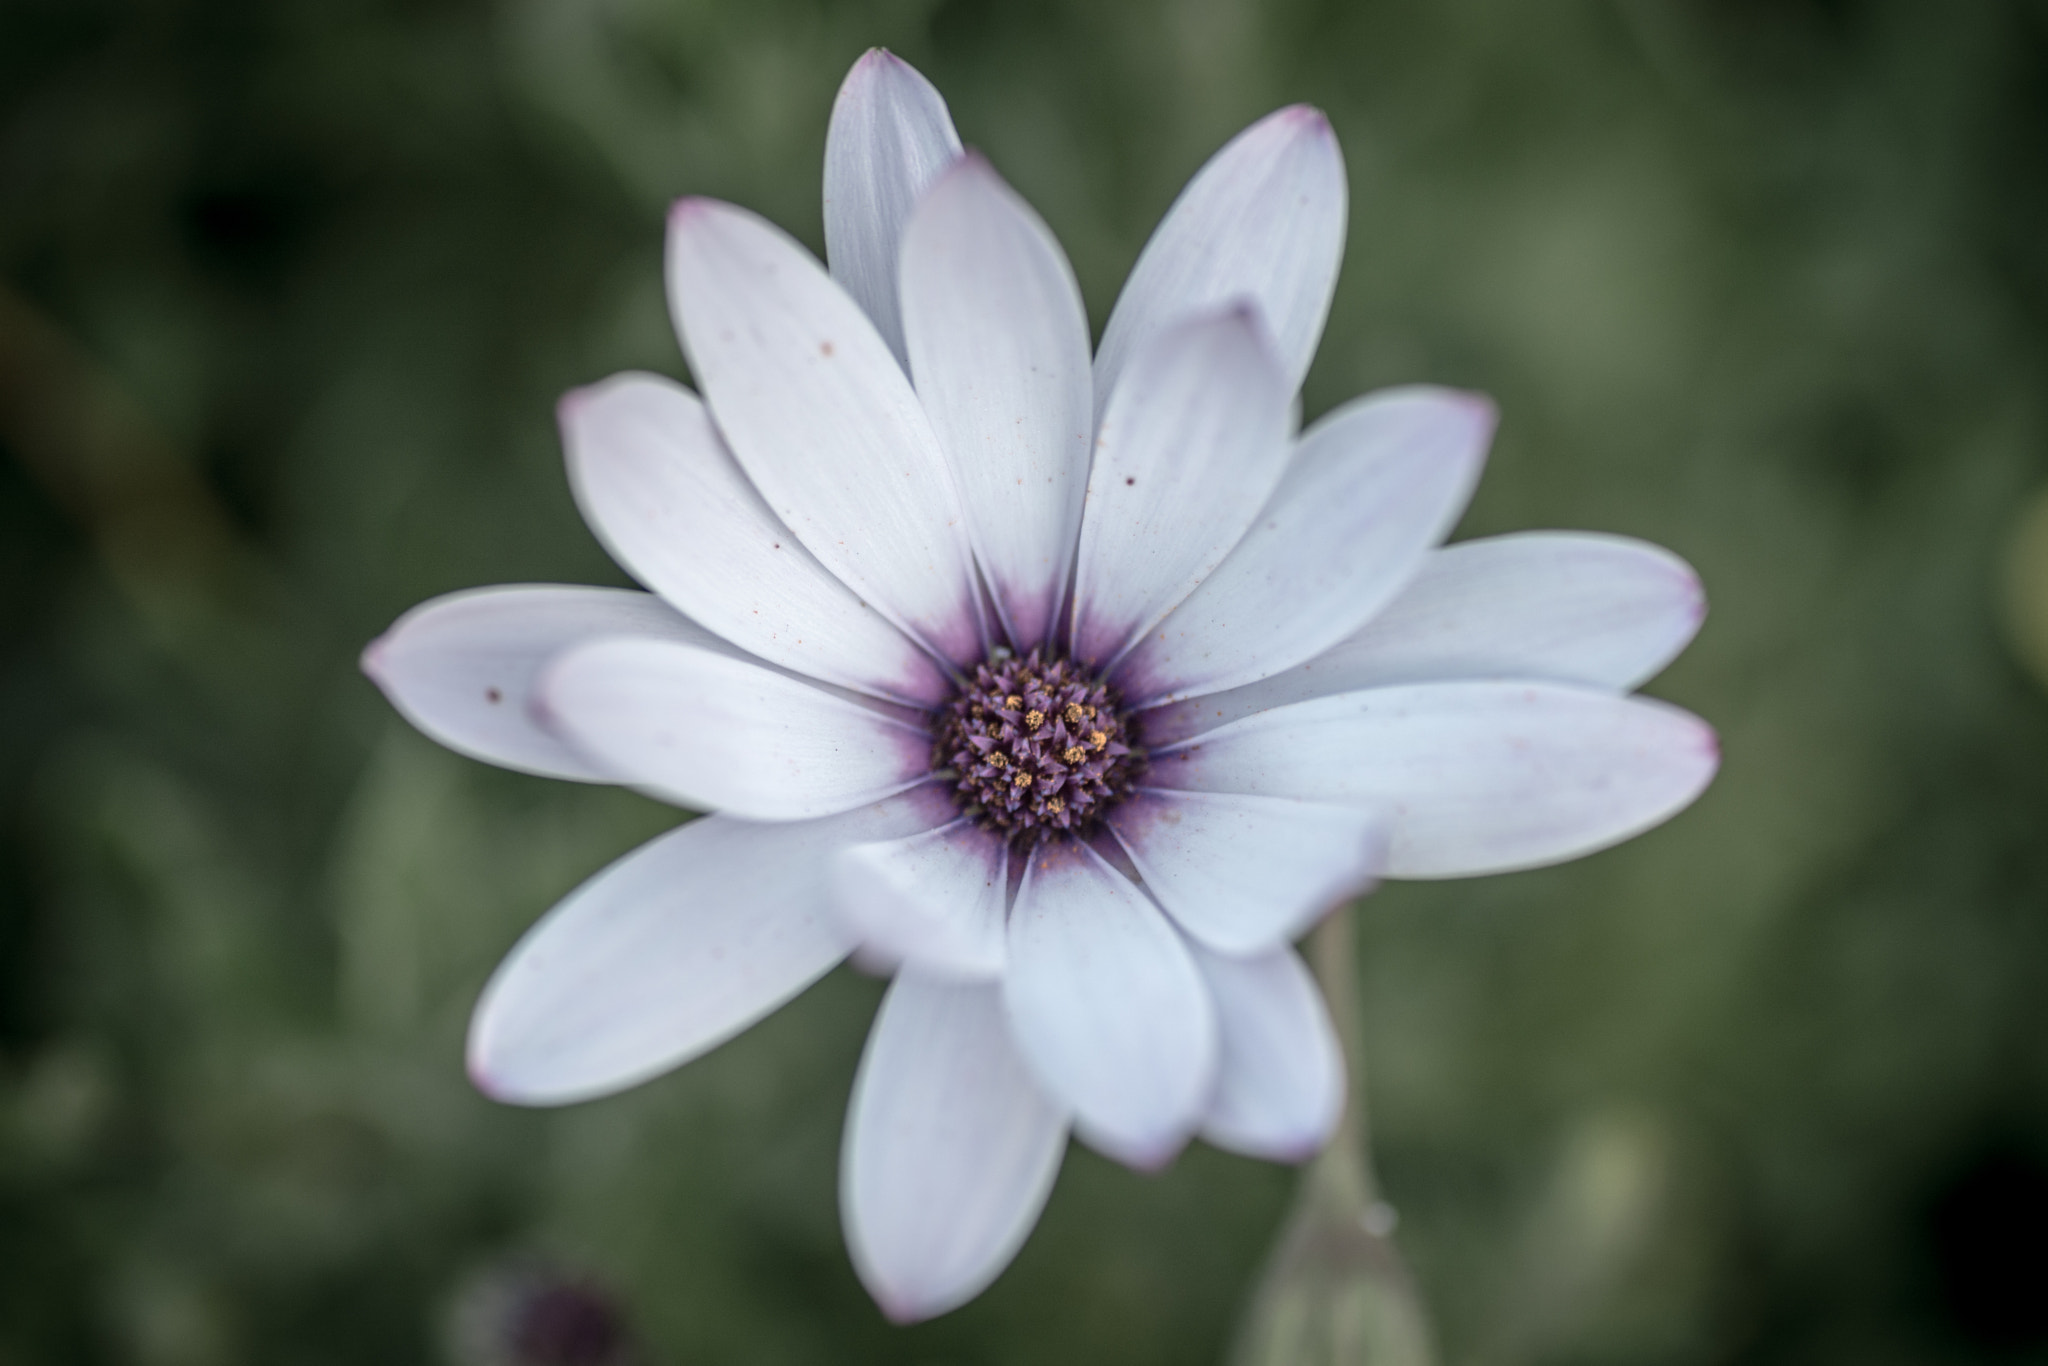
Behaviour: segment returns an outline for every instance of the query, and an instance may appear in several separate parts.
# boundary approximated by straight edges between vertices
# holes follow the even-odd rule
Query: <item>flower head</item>
[[[529,773],[628,784],[713,814],[687,823],[600,872],[539,922],[497,972],[476,1011],[469,1060],[479,1086],[506,1101],[549,1105],[618,1091],[703,1053],[794,995],[852,952],[898,967],[864,1054],[848,1123],[841,1196],[855,1266],[893,1317],[923,1318],[971,1298],[1009,1262],[1048,1195],[1069,1132],[1135,1167],[1160,1165],[1197,1133],[1236,1151],[1297,1160],[1323,1143],[1342,1103],[1342,1072],[1324,1006],[1289,942],[1331,906],[1383,877],[1447,877],[1539,866],[1607,847],[1669,817],[1702,790],[1717,763],[1711,732],[1682,711],[1625,695],[1684,647],[1702,613],[1697,580],[1670,554],[1620,538],[1537,533],[1439,548],[1475,484],[1495,420],[1484,398],[1425,386],[1371,394],[1296,433],[1294,405],[1334,291],[1347,211],[1341,156],[1320,113],[1286,108],[1244,131],[1195,176],[1139,258],[1092,359],[1080,292],[1053,234],[982,158],[962,151],[937,91],[898,59],[877,51],[856,64],[834,110],[824,183],[829,274],[783,232],[741,208],[690,198],[673,211],[667,261],[673,314],[703,399],[667,379],[629,374],[568,396],[560,410],[572,482],[588,522],[648,593],[561,586],[482,589],[423,604],[368,649],[364,666],[409,719],[450,747]]]

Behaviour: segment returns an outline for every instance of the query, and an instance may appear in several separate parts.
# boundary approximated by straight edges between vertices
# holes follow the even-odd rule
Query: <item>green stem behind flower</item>
[[[1305,1168],[1304,1183],[1317,1187],[1320,1200],[1364,1218],[1378,1200],[1378,1183],[1371,1152],[1369,1116],[1366,1103],[1361,1015],[1356,966],[1356,940],[1353,909],[1347,904],[1325,918],[1308,939],[1307,958],[1321,989],[1344,1054],[1347,1084],[1344,1111],[1328,1145]]]
[[[1329,1144],[1305,1168],[1292,1211],[1251,1302],[1233,1357],[1236,1366],[1432,1366],[1436,1355],[1424,1308],[1392,1239],[1392,1211],[1380,1201],[1370,1150],[1352,906],[1346,905],[1327,917],[1309,938],[1308,958],[1323,992],[1345,1057],[1349,1084],[1344,1112]]]

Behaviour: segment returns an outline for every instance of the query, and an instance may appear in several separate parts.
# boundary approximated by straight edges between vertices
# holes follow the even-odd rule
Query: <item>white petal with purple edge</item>
[[[1184,941],[1142,891],[1083,843],[1044,843],[1030,856],[1011,918],[1003,996],[1019,1050],[1049,1092],[1075,1110],[1077,1131],[1089,1144],[1129,1165],[1152,1169],[1172,1158],[1196,1127],[1214,1081],[1217,1046],[1214,1008]]]
[[[996,986],[931,980],[912,970],[896,976],[871,1031],[857,1076],[842,1150],[841,1207],[849,1250],[862,1280],[891,1319],[906,1323],[939,1315],[973,1298],[1007,1266],[1033,1227],[1051,1190],[1064,1152],[1067,1116],[1041,1090],[1015,1052]]]
[[[949,660],[964,664],[981,654],[980,605],[961,508],[945,457],[906,376],[864,313],[793,238],[754,214],[716,200],[682,200],[671,215],[667,260],[671,302],[686,356],[727,445],[773,512],[825,566],[885,616]]]
[[[361,666],[402,714],[429,737],[463,754],[518,771],[580,781],[613,782],[621,779],[544,728],[531,712],[535,676],[550,659],[569,647],[595,638],[633,635],[727,647],[654,595],[621,589],[542,585],[507,585],[448,594],[414,607],[364,651]]]
[[[1288,461],[1289,395],[1251,312],[1235,308],[1165,328],[1137,355],[1104,416],[1097,436],[1077,557],[1073,641],[1078,659],[1105,666],[1190,594],[1236,545],[1275,489]]]
[[[932,659],[828,572],[772,513],[731,456],[697,396],[671,381],[650,375],[625,374],[569,395],[560,410],[573,488],[587,519],[619,563],[697,621],[752,654],[805,674],[856,689],[928,705],[946,695],[948,680]]]
[[[963,149],[942,96],[920,72],[886,50],[872,49],[855,63],[838,92],[827,133],[823,186],[824,233],[831,274],[868,315],[899,362],[906,358],[899,308],[898,267],[901,234],[922,194]]]
[[[902,286],[904,322],[914,384],[952,465],[968,515],[971,539],[1013,643],[1025,651],[1048,638],[1064,592],[1088,477],[1092,417],[1088,325],[1078,286],[1061,248],[1041,220],[980,157],[970,154],[940,178],[917,209],[905,234]]]
[[[624,638],[593,641],[560,654],[540,675],[535,700],[545,725],[620,779],[694,809],[716,809],[760,820],[804,820],[876,801],[921,779],[929,768],[930,738],[916,726],[761,665],[700,648],[667,642]]]
[[[886,960],[911,963],[926,971],[959,978],[993,978],[1000,975],[1005,961],[1008,851],[1005,841],[963,819],[942,828],[901,840],[861,845],[843,851],[834,864],[834,902],[849,928]]]
[[[1627,691],[1656,674],[1690,642],[1704,617],[1705,603],[1698,578],[1680,558],[1654,545],[1617,536],[1533,531],[1469,541],[1430,553],[1417,575],[1381,614],[1321,656],[1261,682],[1145,712],[1146,735],[1155,745],[1179,740],[1254,713],[1309,698],[1395,684],[1472,679],[1529,679]]]
[[[1342,155],[1326,118],[1312,107],[1294,106],[1275,112],[1244,130],[1206,163],[1171,206],[1135,264],[1105,328],[1095,365],[1097,413],[1103,412],[1127,366],[1156,333],[1193,312],[1241,298],[1254,300],[1273,336],[1287,392],[1298,389],[1314,355],[1333,295],[1346,235],[1347,193]]]
[[[1367,806],[1392,818],[1387,875],[1406,879],[1470,876],[1549,865],[1609,847],[1663,822],[1692,801],[1710,780],[1719,762],[1714,732],[1696,717],[1665,704],[1583,688],[1537,683],[1468,682],[1395,687],[1334,695],[1262,712],[1153,755],[1147,783],[1168,788],[1281,795]]]
[[[1203,1137],[1219,1148],[1286,1163],[1304,1160],[1326,1144],[1341,1115],[1345,1091],[1344,1062],[1328,1012],[1315,982],[1295,952],[1284,947],[1254,958],[1231,958],[1211,953],[1196,945],[1191,947],[1216,1003],[1221,1040],[1218,1080],[1202,1128]]]
[[[1351,633],[1391,601],[1461,514],[1478,477],[1495,422],[1493,406],[1480,396],[1414,385],[1372,395],[1331,413],[1304,435],[1273,498],[1223,564],[1136,645],[1116,672],[1122,695],[1136,701],[1217,691],[1251,682],[1317,656]]]
[[[900,836],[951,818],[951,801],[934,785],[815,822],[758,824],[715,815],[694,820],[624,856],[563,899],[524,936],[496,971],[475,1009],[468,1044],[469,1069],[479,1088],[500,1100],[531,1105],[563,1104],[623,1090],[706,1052],[787,1001],[845,957],[853,942],[827,906],[827,872],[832,855],[850,843]]]
[[[1159,904],[1193,937],[1220,952],[1240,955],[1264,952],[1291,941],[1335,905],[1367,890],[1385,865],[1387,819],[1369,808],[1244,794],[1180,792],[1142,787],[1111,813],[1108,823]]]

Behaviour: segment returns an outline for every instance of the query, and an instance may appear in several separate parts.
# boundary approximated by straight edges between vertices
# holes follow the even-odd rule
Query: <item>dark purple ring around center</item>
[[[1115,691],[1066,659],[1035,650],[1022,658],[1001,651],[980,665],[958,696],[938,710],[932,767],[955,772],[955,797],[965,815],[1025,848],[1052,834],[1088,835],[1127,794],[1146,763],[1131,720],[1123,712]]]

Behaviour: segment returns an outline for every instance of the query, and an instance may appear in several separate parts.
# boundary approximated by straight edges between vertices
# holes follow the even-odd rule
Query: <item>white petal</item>
[[[940,829],[901,840],[856,846],[841,853],[834,869],[835,904],[850,929],[885,960],[911,963],[928,972],[963,978],[992,978],[1001,974],[1005,959],[1008,855],[1006,842],[962,819]]]
[[[944,456],[908,380],[868,319],[797,242],[756,215],[714,200],[681,200],[671,216],[668,252],[669,293],[684,349],[725,442],[773,512],[823,564],[890,620],[947,658],[962,663],[980,655],[979,605],[962,513]]]
[[[1214,1145],[1251,1156],[1291,1162],[1306,1159],[1327,1142],[1341,1114],[1345,1090],[1343,1058],[1325,1005],[1314,980],[1293,950],[1283,947],[1256,958],[1240,959],[1209,953],[1197,945],[1193,951],[1216,1003],[1221,1039],[1221,1057],[1217,1083],[1201,1132]]]
[[[609,782],[620,778],[542,727],[530,711],[534,680],[544,664],[566,648],[593,638],[634,635],[710,644],[716,639],[652,594],[605,588],[513,585],[466,591],[437,597],[410,610],[363,652],[362,668],[409,721],[438,742],[461,753],[514,770],[582,781]]]
[[[1071,841],[1040,846],[1028,862],[1010,922],[1008,971],[1003,980],[1004,999],[1020,1051],[1049,1092],[1075,1110],[1079,1134],[1100,1150],[1130,1165],[1151,1169],[1169,1160],[1195,1129],[1213,1083],[1218,1048],[1213,1006],[1183,940],[1139,889],[1086,845]]]
[[[1697,718],[1662,703],[1575,687],[1536,683],[1470,682],[1394,687],[1324,697],[1260,713],[1153,756],[1147,782],[1169,788],[1270,794],[1366,805],[1393,818],[1387,874],[1404,879],[1465,876],[1543,866],[1594,852],[1652,828],[1690,803],[1711,779],[1719,760],[1713,731]]]
[[[1255,712],[1318,696],[1395,684],[1491,678],[1544,680],[1626,691],[1655,675],[1691,641],[1705,615],[1705,603],[1698,578],[1682,560],[1657,546],[1619,537],[1581,533],[1532,532],[1474,540],[1431,553],[1416,576],[1385,611],[1322,656],[1258,683],[1146,712],[1145,735],[1153,745],[1179,740]]]
[[[769,509],[731,456],[697,396],[670,380],[628,373],[567,396],[560,409],[573,487],[587,519],[619,563],[701,624],[756,656],[832,683],[928,705],[947,694],[947,678],[931,659],[819,564]]]
[[[1347,194],[1342,156],[1326,117],[1305,105],[1280,110],[1241,132],[1199,171],[1170,208],[1134,266],[1104,332],[1095,367],[1097,412],[1101,412],[1126,368],[1154,334],[1192,312],[1244,297],[1254,300],[1274,338],[1287,392],[1298,389],[1316,350],[1333,295],[1345,239]]]
[[[1048,638],[1066,586],[1088,473],[1092,420],[1088,325],[1077,282],[1057,241],[1036,214],[979,156],[970,154],[939,179],[915,212],[905,235],[902,289],[905,329],[916,390],[949,457],[966,507],[971,538],[1013,644],[1025,650]]]
[[[1482,397],[1417,385],[1375,394],[1331,413],[1304,436],[1274,497],[1226,561],[1135,647],[1116,673],[1123,695],[1134,700],[1212,692],[1256,681],[1318,655],[1357,629],[1391,601],[1461,514],[1478,477],[1495,423],[1494,406]]]
[[[765,820],[804,820],[878,800],[919,780],[929,769],[930,738],[916,726],[760,665],[692,646],[622,637],[583,644],[558,656],[540,676],[535,698],[544,722],[608,771],[681,805]]]
[[[1334,906],[1367,890],[1386,864],[1387,820],[1369,808],[1276,797],[1139,789],[1109,816],[1110,827],[1160,905],[1191,935],[1220,952],[1239,955],[1265,952],[1292,940]]]
[[[949,798],[934,784],[876,805],[805,823],[755,824],[717,815],[694,820],[624,857],[576,889],[530,929],[497,970],[478,1003],[469,1036],[469,1070],[480,1089],[499,1099],[522,1104],[561,1104],[622,1090],[698,1056],[778,1007],[844,958],[853,941],[827,907],[827,871],[833,854],[850,843],[896,836],[941,823],[953,814]]]
[[[975,1297],[1008,1265],[1038,1219],[1061,1163],[1067,1128],[1066,1115],[1040,1089],[1018,1057],[1003,1014],[1000,992],[993,984],[940,982],[908,971],[895,978],[871,1031],[855,1083],[842,1154],[841,1202],[848,1245],[861,1279],[892,1320],[906,1322],[935,1317]]]
[[[832,275],[863,308],[900,362],[905,358],[897,282],[900,238],[916,203],[930,184],[963,150],[942,96],[918,71],[886,50],[870,49],[851,69],[837,96],[827,133],[823,189],[825,242]]]
[[[1102,420],[1097,437],[1077,558],[1074,637],[1076,653],[1083,661],[1105,666],[1191,593],[1240,540],[1274,490],[1288,460],[1289,396],[1253,315],[1240,309],[1205,316],[1162,330],[1134,360]]]

